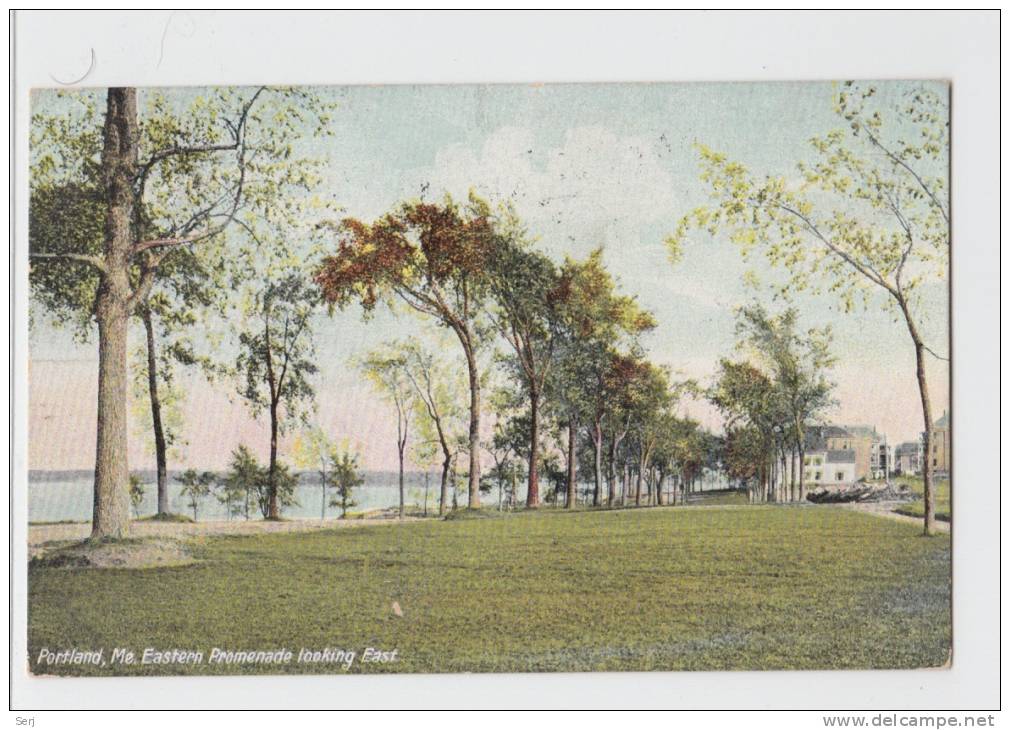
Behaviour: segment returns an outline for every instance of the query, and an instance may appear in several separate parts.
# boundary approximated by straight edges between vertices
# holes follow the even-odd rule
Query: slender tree
[[[834,385],[826,378],[826,370],[836,362],[830,352],[831,334],[830,327],[810,329],[803,333],[798,330],[798,311],[791,307],[776,315],[771,315],[758,303],[739,309],[737,334],[763,362],[773,380],[776,399],[787,420],[776,433],[780,433],[798,458],[799,468],[794,467],[789,470],[795,478],[798,471],[798,490],[790,490],[790,499],[806,500],[806,492],[803,464],[805,455],[807,426],[834,403],[831,395]]]
[[[404,373],[412,386],[414,395],[413,403],[420,416],[415,423],[422,443],[436,445],[442,457],[440,485],[439,513],[444,516],[447,506],[449,479],[455,445],[459,438],[459,427],[461,419],[465,419],[465,407],[460,405],[461,398],[460,391],[465,388],[454,371],[414,340],[394,344],[391,349],[398,354]]]
[[[487,263],[495,244],[494,222],[488,204],[471,195],[469,203],[461,207],[447,197],[441,205],[415,201],[405,203],[371,224],[348,218],[337,227],[339,238],[336,251],[324,260],[316,279],[326,299],[341,308],[353,301],[359,301],[367,313],[373,310],[381,297],[394,297],[416,311],[431,317],[451,330],[458,339],[466,361],[470,399],[468,450],[469,508],[480,507],[480,447],[481,379],[478,353],[484,336],[479,321],[487,291]]]
[[[686,231],[694,225],[714,233],[723,229],[746,252],[759,246],[771,263],[785,267],[790,276],[784,290],[823,289],[840,300],[848,312],[861,300],[866,307],[879,300],[901,320],[914,350],[923,423],[924,465],[924,532],[931,535],[935,529],[935,496],[932,461],[928,458],[933,441],[933,415],[926,374],[926,354],[947,360],[928,345],[923,334],[922,292],[927,284],[947,280],[950,245],[948,170],[949,150],[949,88],[917,87],[892,103],[883,100],[876,86],[846,83],[839,88],[834,101],[834,110],[846,127],[811,140],[815,159],[798,167],[804,184],[798,189],[781,176],[752,176],[744,166],[706,147],[699,147],[703,180],[710,185],[716,205],[700,208],[683,218],[669,242],[672,253],[679,252]]]
[[[737,449],[733,454],[744,454],[755,462],[754,478],[756,491],[751,492],[752,501],[769,501],[769,467],[774,455],[774,435],[788,419],[773,382],[766,374],[749,362],[737,362],[721,359],[717,381],[709,391],[708,397],[724,416],[727,434],[743,437],[747,449]]]
[[[357,456],[350,451],[345,449],[338,454],[334,465],[333,476],[336,492],[330,503],[331,506],[337,507],[341,510],[340,519],[346,519],[348,510],[357,504],[353,498],[353,490],[364,483],[364,479],[359,470]]]
[[[565,259],[553,297],[561,334],[556,345],[558,362],[550,387],[560,411],[567,417],[568,427],[574,434],[582,423],[594,448],[593,472],[594,476],[593,504],[599,506],[603,477],[604,424],[610,402],[607,392],[608,379],[618,348],[633,348],[640,335],[654,328],[656,323],[652,315],[641,309],[634,298],[617,293],[616,283],[603,262],[603,249],[596,249],[584,260]],[[569,491],[574,489],[575,474],[571,473]],[[573,438],[569,440],[569,451],[575,446]],[[570,457],[569,464],[574,465],[578,460]]]
[[[193,469],[188,469],[175,479],[182,485],[181,495],[186,497],[193,514],[193,521],[198,520],[198,509],[202,501],[210,494],[217,477],[211,472],[198,472]]]
[[[559,303],[568,292],[562,290],[557,269],[548,257],[529,248],[522,231],[513,226],[515,233],[498,237],[498,245],[490,262],[490,288],[494,302],[491,312],[491,318],[499,332],[512,349],[528,399],[529,419],[527,486],[527,508],[536,508],[540,504],[538,463],[540,458],[541,405],[548,378],[554,365],[557,346],[562,336]]]
[[[328,501],[328,490],[335,487],[335,466],[341,452],[341,447],[331,439],[323,429],[318,426],[314,426],[299,433],[291,449],[295,465],[301,467],[315,470],[319,478],[321,492],[320,519],[325,520]]]
[[[318,370],[314,362],[314,345],[311,335],[311,319],[319,302],[317,292],[297,270],[282,271],[253,284],[251,296],[245,303],[245,324],[239,335],[240,353],[236,363],[240,376],[239,393],[256,416],[266,410],[269,416],[270,448],[267,474],[266,519],[279,519],[281,470],[278,458],[279,436],[286,426],[305,418],[315,391],[310,379]]]
[[[409,433],[411,416],[414,406],[415,391],[407,367],[406,359],[393,345],[388,345],[383,348],[369,353],[362,361],[360,366],[362,371],[373,384],[395,407],[397,420],[397,434],[396,441],[398,458],[399,518],[403,519],[405,515],[405,454]]]
[[[260,485],[266,481],[264,470],[246,445],[240,444],[231,454],[229,468],[220,483],[219,500],[227,506],[230,515],[242,514],[246,520],[250,519],[253,498],[260,490]]]

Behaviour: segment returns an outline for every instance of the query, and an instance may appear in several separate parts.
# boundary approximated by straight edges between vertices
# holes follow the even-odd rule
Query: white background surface
[[[14,21],[13,75],[12,344],[12,707],[25,711],[62,707],[250,708],[415,707],[618,707],[996,710],[999,706],[1000,515],[997,324],[999,295],[999,14],[988,13],[592,13],[364,14],[111,11],[101,13],[19,12]],[[954,531],[954,656],[951,670],[864,672],[654,673],[511,675],[264,677],[142,679],[34,679],[25,672],[27,260],[27,133],[29,88],[80,78],[88,69],[93,48],[96,63],[80,85],[299,84],[497,82],[759,80],[930,77],[953,82],[953,391],[956,525]],[[776,720],[775,727],[824,727],[818,715],[793,715]],[[727,722],[763,726],[768,717],[730,717]],[[102,716],[103,726],[134,724],[127,716]],[[692,718],[690,726],[711,726],[712,717]],[[46,724],[61,725],[60,716],[46,715]]]

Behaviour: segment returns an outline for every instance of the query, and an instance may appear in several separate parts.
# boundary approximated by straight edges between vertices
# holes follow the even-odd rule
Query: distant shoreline
[[[93,470],[46,470],[30,469],[28,473],[28,483],[33,484],[78,482],[92,479],[94,474]],[[368,483],[374,484],[378,483],[388,486],[387,482],[398,482],[398,472],[383,470],[363,470],[367,483],[363,487],[368,489]],[[317,472],[310,470],[296,471],[299,477],[299,484],[304,485],[318,484],[320,480]],[[152,469],[143,469],[139,470],[131,470],[131,474],[138,475],[144,483],[156,483],[156,471]],[[425,471],[405,471],[405,481],[415,483],[424,481]],[[431,485],[435,486],[439,481],[440,475],[433,471],[429,472]],[[170,482],[186,470],[169,470],[168,475]],[[222,475],[226,470],[206,470]]]

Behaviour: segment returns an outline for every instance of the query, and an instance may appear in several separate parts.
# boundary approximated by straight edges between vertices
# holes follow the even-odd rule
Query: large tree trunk
[[[266,518],[270,520],[276,520],[280,518],[278,500],[277,465],[278,431],[278,402],[272,401],[270,407],[270,422],[271,434],[268,479],[268,509]]]
[[[926,379],[924,364],[924,345],[915,337],[917,381],[919,386],[921,405],[925,426],[923,441],[925,463],[923,467],[924,503],[924,535],[932,535],[935,531],[935,488],[933,482],[933,466],[931,453],[933,441],[933,424],[931,412],[931,406]]]
[[[325,471],[320,474],[322,479],[321,490],[322,494],[321,509],[321,521],[325,521],[325,513],[327,502],[326,495],[327,497],[327,491],[328,477]]]
[[[125,305],[113,301],[100,303],[98,307],[99,355],[98,412],[92,539],[121,538],[129,534],[129,469],[127,457],[127,418],[126,407],[128,395],[127,352],[128,313]]]
[[[464,347],[467,361],[470,396],[469,427],[469,462],[468,507],[472,509],[480,509],[480,495],[479,491],[480,479],[480,383],[477,360],[472,344],[472,337],[468,328],[465,333],[469,341],[464,343]]]
[[[635,494],[635,502],[637,507],[641,504],[642,486],[643,481],[644,459],[641,459],[636,475]]]
[[[399,461],[399,479],[398,483],[399,489],[399,519],[403,519],[405,516],[405,494],[404,471],[404,451],[405,441],[404,444],[399,445],[398,451]]]
[[[529,454],[528,477],[528,486],[526,504],[527,508],[537,508],[540,502],[539,495],[539,480],[538,467],[539,445],[539,406],[540,394],[536,388],[531,388],[530,395],[531,420]]]
[[[799,500],[803,503],[806,499],[806,488],[805,475],[806,471],[805,456],[805,444],[801,441],[799,449]]]
[[[447,510],[448,492],[449,475],[451,467],[451,454],[443,445],[443,450],[444,458],[441,476],[440,494],[439,503],[439,515],[444,516]]]
[[[104,269],[96,295],[95,310],[99,334],[99,365],[94,504],[91,539],[120,538],[128,535],[130,517],[127,415],[128,389],[127,365],[128,329],[132,292],[129,279],[130,251],[133,241],[132,223],[135,211],[134,176],[137,160],[137,140],[138,134],[136,92],[133,88],[109,88],[107,95],[107,111],[104,128],[104,143],[101,160],[107,210],[104,231]]]
[[[612,434],[610,445],[608,469],[608,506],[612,506],[616,503],[617,481],[616,465],[617,445],[617,441]]]
[[[594,453],[594,483],[593,506],[600,506],[603,479],[602,468],[603,440],[602,425],[598,419],[594,425],[593,435]]]
[[[797,489],[797,480],[796,476],[797,462],[797,453],[794,447],[790,453],[790,488],[789,486],[790,501],[794,502],[798,500]]]
[[[142,317],[146,332],[147,354],[148,382],[155,446],[157,477],[157,515],[167,515],[170,511],[167,478],[167,447],[165,439],[161,414],[161,407],[158,389],[156,349],[155,337],[151,312],[145,307],[142,312]]]
[[[425,488],[424,495],[423,516],[427,517],[428,500],[430,481],[430,474],[426,467],[425,474]]]
[[[932,535],[935,531],[935,494],[933,480],[933,468],[931,454],[933,439],[933,423],[929,393],[925,370],[925,348],[904,296],[899,292],[892,292],[903,314],[907,328],[915,348],[916,360],[916,374],[920,395],[921,406],[924,422],[923,442],[925,462],[923,466],[924,506],[924,535]]]
[[[575,506],[577,485],[576,443],[577,427],[574,418],[570,418],[568,424],[568,461],[567,465],[568,469],[567,482],[566,507],[570,509]]]

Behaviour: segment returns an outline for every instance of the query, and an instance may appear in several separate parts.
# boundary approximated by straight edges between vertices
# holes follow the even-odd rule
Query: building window
[[[844,480],[844,472],[838,471],[840,472],[836,472],[836,481],[840,481]]]
[[[821,471],[817,471],[815,475],[815,481],[820,481],[822,477],[822,475]]]

